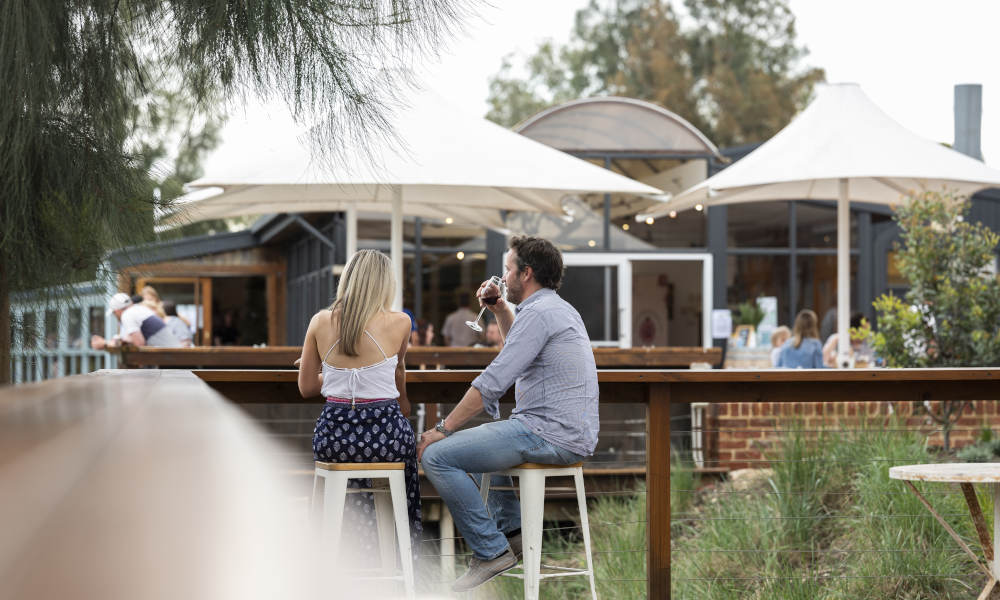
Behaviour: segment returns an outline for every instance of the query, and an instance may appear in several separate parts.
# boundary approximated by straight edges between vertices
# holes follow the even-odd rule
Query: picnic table
[[[1000,556],[994,551],[1000,544],[1000,463],[947,463],[943,464],[926,464],[891,467],[889,473],[890,478],[904,481],[922,503],[932,514],[962,549],[987,576],[987,584],[979,596],[979,600],[985,600],[989,598],[1000,577]],[[915,487],[912,481],[958,483],[962,490],[978,535],[986,562],[982,562],[979,558]],[[988,484],[992,492],[994,508],[994,521],[992,543],[981,508],[973,488],[974,484]]]

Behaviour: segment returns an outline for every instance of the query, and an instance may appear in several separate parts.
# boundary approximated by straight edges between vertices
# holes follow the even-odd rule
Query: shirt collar
[[[519,312],[526,307],[539,300],[544,296],[555,293],[555,291],[549,288],[541,288],[526,299],[522,301],[522,303],[518,305],[516,311]]]

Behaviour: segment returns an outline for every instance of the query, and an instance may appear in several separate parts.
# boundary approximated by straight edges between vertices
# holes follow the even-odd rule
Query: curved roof
[[[717,148],[706,136],[679,115],[649,102],[628,98],[610,96],[576,100],[544,110],[520,124],[514,130],[525,136],[554,148],[571,153],[640,154],[671,156],[708,155],[720,156]]]

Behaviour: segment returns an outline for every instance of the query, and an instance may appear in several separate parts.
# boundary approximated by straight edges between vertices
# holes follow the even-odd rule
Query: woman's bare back
[[[398,353],[404,341],[409,335],[409,327],[403,327],[403,318],[409,323],[409,317],[403,313],[391,312],[379,312],[367,323],[365,329],[382,348],[382,352],[368,335],[362,335],[357,346],[358,356],[346,356],[341,349],[342,342],[337,344],[333,351],[326,355],[331,346],[341,338],[339,308],[335,313],[328,310],[321,311],[321,317],[317,322],[315,334],[320,361],[326,356],[325,362],[331,366],[342,368],[357,368],[375,364]]]

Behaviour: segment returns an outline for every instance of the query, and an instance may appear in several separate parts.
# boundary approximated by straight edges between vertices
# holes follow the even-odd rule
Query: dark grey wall
[[[346,232],[342,216],[338,213],[328,221],[317,225],[321,233],[333,242],[336,248],[331,248],[312,235],[303,231],[296,240],[286,247],[286,258],[288,266],[287,290],[286,341],[287,345],[301,345],[310,319],[318,310],[328,307],[332,303],[336,290],[337,277],[333,276],[332,269],[335,264],[345,264],[344,252]]]

